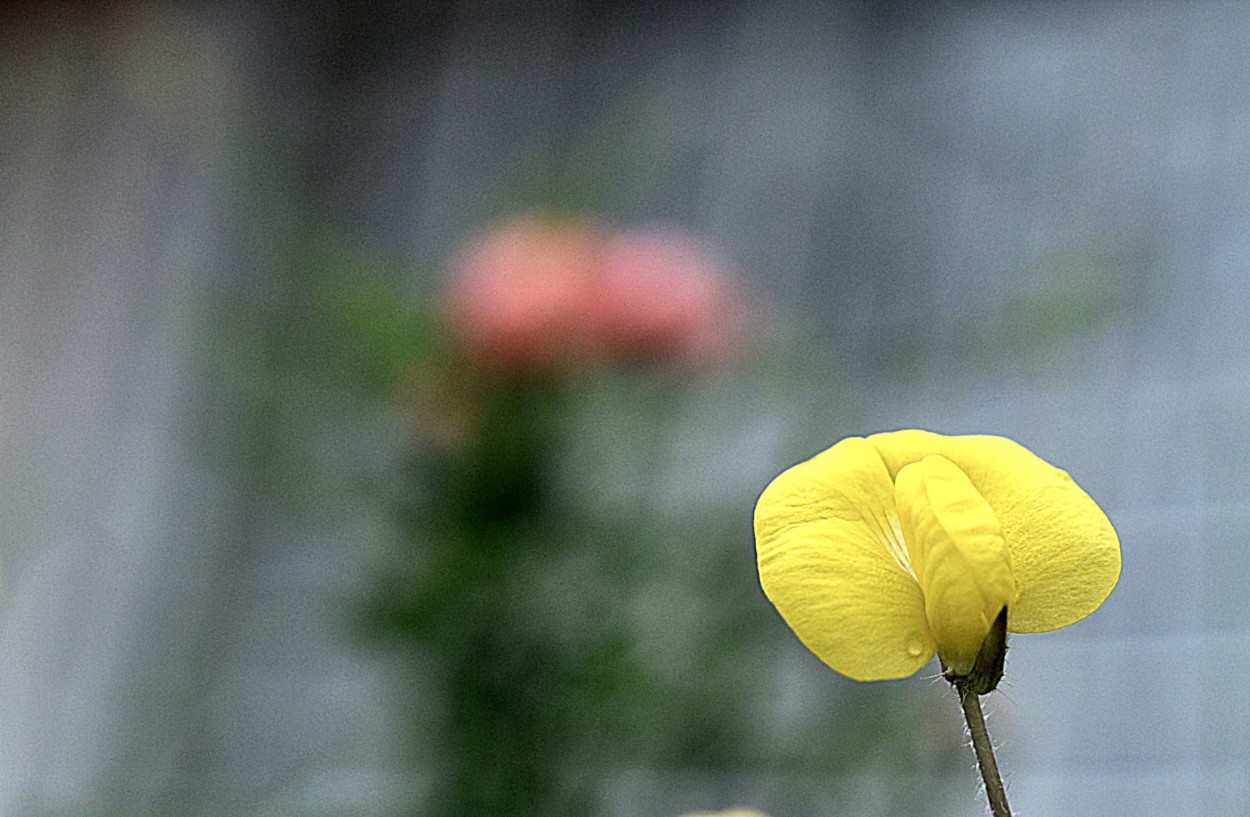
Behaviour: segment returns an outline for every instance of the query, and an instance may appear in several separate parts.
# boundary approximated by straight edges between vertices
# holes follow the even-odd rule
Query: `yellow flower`
[[[760,577],[765,592],[801,641],[832,669],[859,681],[910,677],[938,652],[948,676],[957,679],[983,670],[985,646],[1000,675],[1005,640],[999,620],[1004,613],[1008,632],[1046,632],[1077,622],[1098,608],[1114,588],[1121,569],[1120,545],[1112,525],[1096,503],[1064,473],[1009,439],[991,436],[943,436],[918,429],[848,438],[778,476],[764,491],[755,510],[755,527]]]
[[[713,812],[698,812],[685,814],[683,817],[769,817],[762,812],[751,810],[734,809],[732,810]]]

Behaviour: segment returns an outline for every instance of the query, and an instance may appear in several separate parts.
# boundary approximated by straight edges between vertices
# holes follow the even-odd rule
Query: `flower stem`
[[[999,772],[977,692],[965,685],[955,682],[954,687],[960,698],[961,705],[968,725],[971,738],[993,817],[1011,817],[1003,783]]]

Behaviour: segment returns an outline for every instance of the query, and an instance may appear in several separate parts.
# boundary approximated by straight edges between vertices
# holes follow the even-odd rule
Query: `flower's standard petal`
[[[892,478],[905,466],[932,454],[947,458],[963,471],[992,508],[1000,524],[1019,596],[1009,608],[1008,629],[1014,632],[1041,632],[1057,629],[1083,619],[1103,603],[1118,581],[1121,565],[1120,545],[1113,526],[1097,504],[1063,471],[1045,462],[1022,446],[1006,438],[991,436],[944,436],[916,429],[872,435],[868,439],[880,453]]]
[[[958,467],[944,457],[931,455],[901,468],[896,478],[895,493],[900,522],[925,599],[926,616],[937,643],[937,649],[950,673],[960,677],[971,673],[982,645],[1000,611],[1014,601],[1016,590],[1008,554],[997,519],[991,507]]]
[[[878,452],[863,438],[847,438],[817,456],[784,472],[765,489],[756,506],[755,525],[761,583],[766,593],[802,642],[834,670],[857,680],[900,678],[913,674],[933,656],[936,647],[925,616],[923,596],[911,568],[894,505],[894,484]]]

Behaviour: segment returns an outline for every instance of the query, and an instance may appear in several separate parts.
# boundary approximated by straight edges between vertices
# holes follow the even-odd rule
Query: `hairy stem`
[[[960,698],[961,705],[967,722],[978,764],[985,786],[987,796],[993,817],[1011,817],[1003,783],[996,762],[977,692],[967,686],[956,682],[953,686]]]

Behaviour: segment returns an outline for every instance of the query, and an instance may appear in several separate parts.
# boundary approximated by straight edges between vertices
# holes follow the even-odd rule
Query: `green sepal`
[[[957,687],[971,691],[979,695],[984,695],[996,688],[1003,676],[1007,646],[1007,609],[1005,605],[999,613],[980,647],[972,669],[966,676],[953,675],[943,662],[943,674],[948,681]]]

